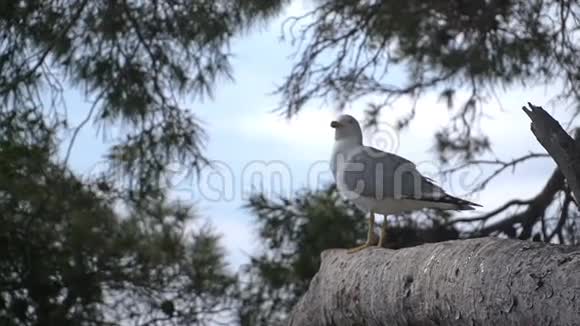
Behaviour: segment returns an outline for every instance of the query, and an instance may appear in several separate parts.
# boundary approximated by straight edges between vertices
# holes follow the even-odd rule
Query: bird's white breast
[[[362,145],[356,143],[349,139],[343,140],[337,140],[334,145],[332,153],[330,165],[336,182],[337,172],[337,163],[344,163],[352,153],[356,152]]]
[[[367,206],[364,202],[364,198],[361,202],[361,196],[357,193],[353,191],[349,191],[344,182],[344,175],[345,165],[348,161],[351,155],[355,154],[361,149],[362,145],[356,143],[348,139],[335,141],[330,166],[339,192],[345,199],[350,200],[358,207],[364,210],[368,210]]]

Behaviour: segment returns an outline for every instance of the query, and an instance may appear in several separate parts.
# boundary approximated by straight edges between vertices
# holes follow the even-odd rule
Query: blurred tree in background
[[[225,270],[224,255],[217,242],[218,238],[205,227],[193,232],[186,232],[185,225],[195,217],[190,207],[168,201],[162,196],[150,198],[146,205],[125,206],[128,201],[123,192],[99,180],[84,180],[75,176],[55,160],[56,145],[54,136],[60,126],[48,125],[33,110],[0,114],[0,226],[0,325],[105,325],[123,323],[129,325],[156,325],[165,322],[178,322],[184,324],[213,320],[221,310],[231,306],[231,293],[236,279]]]
[[[373,124],[382,109],[391,105],[402,96],[417,98],[429,91],[439,92],[453,106],[454,95],[463,90],[470,94],[447,127],[437,134],[437,142],[442,159],[447,159],[456,154],[468,159],[489,149],[490,145],[486,135],[478,134],[479,119],[483,113],[483,100],[493,95],[493,90],[499,87],[528,86],[558,82],[562,83],[561,95],[580,103],[580,96],[577,69],[580,63],[575,55],[579,5],[574,1],[513,0],[505,1],[411,1],[405,2],[385,1],[318,0],[311,11],[303,16],[288,19],[286,26],[292,41],[298,45],[298,59],[286,81],[278,90],[282,97],[282,107],[288,115],[296,114],[310,100],[320,97],[332,100],[340,106],[369,95],[382,100],[371,102],[368,113],[369,125]],[[395,71],[405,75],[406,81],[401,85],[390,85],[388,74]],[[400,119],[398,127],[405,127],[414,117],[414,109],[410,116]]]
[[[68,1],[2,1],[0,5],[0,96],[3,111],[24,111],[31,110],[42,112],[44,119],[68,122],[67,108],[63,96],[64,90],[72,85],[94,103],[83,125],[89,121],[112,132],[114,143],[108,154],[111,171],[117,177],[121,176],[136,197],[158,190],[163,187],[162,178],[167,175],[169,163],[179,162],[194,172],[207,162],[202,153],[204,134],[194,114],[179,103],[186,96],[193,99],[210,95],[217,80],[231,78],[229,43],[233,37],[247,31],[253,24],[262,22],[279,12],[284,1],[271,1],[266,4],[258,4],[254,1],[102,1],[72,0]],[[71,127],[72,144],[78,132],[76,128]]]

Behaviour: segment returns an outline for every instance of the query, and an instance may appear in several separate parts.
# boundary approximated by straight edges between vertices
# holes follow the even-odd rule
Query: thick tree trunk
[[[532,121],[531,126],[531,130],[541,144],[555,161],[564,176],[577,203],[580,199],[580,135],[577,130],[576,141],[562,128],[560,124],[541,107],[528,103],[530,109],[523,107],[522,108]]]
[[[580,325],[580,247],[550,245],[533,242],[492,238],[449,241],[397,250],[371,248],[352,255],[341,249],[323,251],[321,268],[311,282],[309,289],[292,311],[289,324],[295,326],[318,325],[429,325]]]

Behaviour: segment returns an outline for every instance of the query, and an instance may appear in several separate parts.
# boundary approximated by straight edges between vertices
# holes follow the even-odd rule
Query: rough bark
[[[580,248],[524,241],[489,238],[449,241],[397,250],[371,248],[355,254],[348,254],[342,248],[323,251],[321,268],[311,282],[309,289],[292,311],[289,322],[291,326],[322,325],[509,325],[580,325]]]
[[[541,107],[528,103],[529,109],[522,107],[523,111],[532,119],[531,130],[537,139],[555,161],[566,180],[570,188],[577,203],[580,198],[580,141],[579,137],[575,137],[576,141],[562,128],[560,124]]]

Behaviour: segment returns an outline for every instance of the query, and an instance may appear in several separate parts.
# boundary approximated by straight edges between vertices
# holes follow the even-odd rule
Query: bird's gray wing
[[[361,147],[361,149],[345,158],[344,166],[341,169],[342,183],[347,190],[365,197],[369,197],[377,199],[394,198],[396,199],[409,198],[415,199],[440,196],[444,194],[443,190],[434,184],[432,180],[421,175],[413,162],[394,154],[386,152],[370,147]]]
[[[449,195],[431,179],[422,175],[417,169],[414,163],[400,156],[370,147],[361,147],[361,149],[347,157],[344,165],[341,169],[343,179],[341,184],[350,192],[364,197],[368,197],[380,200],[388,198],[399,199],[409,199],[434,203],[446,204],[458,210],[471,210],[481,205]]]

